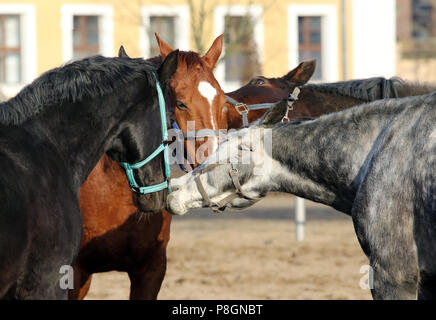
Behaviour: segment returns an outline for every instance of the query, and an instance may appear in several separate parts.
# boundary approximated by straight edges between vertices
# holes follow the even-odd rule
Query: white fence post
[[[305,238],[305,227],[306,215],[305,204],[304,199],[297,197],[296,198],[295,209],[296,239],[298,241],[303,241]]]

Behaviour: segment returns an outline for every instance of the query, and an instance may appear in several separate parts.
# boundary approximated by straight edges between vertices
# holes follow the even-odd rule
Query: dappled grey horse
[[[315,120],[273,125],[281,120],[286,111],[286,102],[279,103],[264,115],[259,125],[244,129],[227,137],[212,156],[207,159],[203,166],[171,182],[174,191],[167,199],[169,210],[178,215],[185,214],[189,209],[209,206],[218,211],[226,207],[241,208],[248,207],[272,191],[286,192],[331,206],[352,216],[357,236],[363,250],[368,257],[374,273],[372,294],[375,299],[414,299],[418,297],[424,299],[436,298],[436,128],[436,93],[409,98],[380,100],[343,111],[326,115]]]

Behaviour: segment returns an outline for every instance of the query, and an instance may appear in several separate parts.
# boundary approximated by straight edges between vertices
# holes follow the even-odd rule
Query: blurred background
[[[215,74],[225,92],[237,89],[254,76],[279,77],[304,60],[317,59],[317,68],[311,82],[328,82],[378,76],[388,77],[399,76],[407,80],[436,83],[436,4],[436,0],[141,0],[0,0],[0,100],[14,96],[21,88],[43,72],[71,60],[97,54],[114,56],[122,44],[130,56],[147,58],[159,54],[154,32],[175,48],[197,51],[204,54],[216,36],[225,34],[225,47]],[[197,210],[184,217],[174,217],[168,253],[168,269],[159,298],[166,299],[261,299],[265,298],[286,299],[338,299],[370,299],[369,291],[359,287],[361,265],[368,263],[357,242],[350,218],[324,206],[306,203],[308,221],[305,240],[295,240],[294,213],[295,199],[288,195],[272,195],[249,210],[217,216],[206,210]],[[124,299],[128,297],[128,279],[126,274],[113,272],[95,276],[88,299]]]
[[[43,72],[69,60],[99,53],[113,57],[122,43],[130,55],[148,58],[158,53],[154,32],[158,32],[165,41],[177,48],[204,52],[216,37],[224,32],[226,48],[215,74],[226,92],[239,87],[254,75],[263,74],[269,77],[282,75],[303,60],[316,58],[319,64],[312,81],[334,81],[376,76],[388,77],[396,75],[412,80],[433,81],[436,75],[430,71],[435,62],[436,11],[435,0],[204,0],[41,0],[0,0],[0,91],[7,96],[14,95],[24,85]]]

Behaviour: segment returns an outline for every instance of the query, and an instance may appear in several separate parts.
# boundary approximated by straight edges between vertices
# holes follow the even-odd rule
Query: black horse
[[[0,297],[18,299],[67,299],[67,291],[60,287],[61,265],[71,265],[78,251],[82,235],[82,223],[78,197],[79,188],[101,157],[106,152],[116,161],[134,163],[142,160],[152,152],[162,143],[160,114],[157,90],[157,80],[164,89],[169,79],[176,70],[178,51],[173,51],[158,69],[141,59],[93,57],[71,63],[47,72],[26,87],[15,97],[0,105]],[[161,154],[143,167],[134,172],[136,181],[143,186],[159,183],[163,180],[163,158]],[[167,190],[151,194],[134,196],[143,211],[157,211],[164,207]]]

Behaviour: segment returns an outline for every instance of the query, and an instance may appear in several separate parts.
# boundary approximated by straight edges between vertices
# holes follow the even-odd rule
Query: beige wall
[[[133,56],[139,55],[140,5],[154,4],[174,5],[186,4],[186,0],[163,0],[159,1],[153,0],[94,0],[90,1],[82,0],[23,0],[15,3],[28,3],[35,4],[36,9],[37,59],[37,73],[39,74],[62,63],[62,38],[60,9],[63,4],[108,4],[114,7],[114,43],[113,54],[115,55],[120,44],[125,45],[129,54]],[[264,6],[264,15],[263,22],[264,32],[263,73],[267,76],[279,76],[288,71],[288,39],[287,6],[291,4],[332,4],[337,7],[338,25],[338,75],[342,76],[341,17],[341,0],[264,0],[222,1],[218,0],[214,3],[221,5],[234,5],[259,4]],[[207,35],[207,47],[211,44],[213,37],[213,14],[211,13],[204,31]],[[352,75],[351,45],[347,45],[348,74]],[[347,34],[347,43],[351,44],[351,28],[352,22],[348,17]],[[350,18],[352,1],[349,1],[347,13]],[[0,4],[12,3],[10,0],[0,0]],[[195,0],[198,5],[200,0]]]
[[[399,43],[397,46],[397,67],[396,65],[397,74],[396,75],[406,80],[419,82],[423,82],[436,83],[436,58],[422,59],[405,59],[401,57],[401,46]]]

